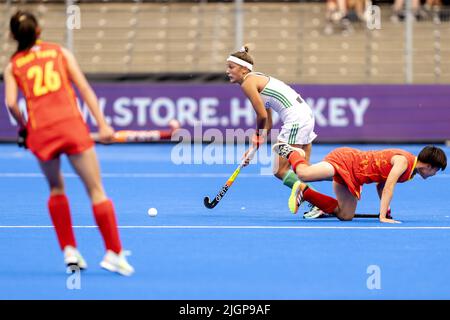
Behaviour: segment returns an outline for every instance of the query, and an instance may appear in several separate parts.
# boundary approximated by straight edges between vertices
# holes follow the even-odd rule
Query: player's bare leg
[[[119,273],[123,275],[131,275],[134,271],[133,267],[127,262],[126,257],[127,254],[122,248],[117,225],[116,216],[112,201],[107,198],[101,181],[100,170],[94,147],[93,147],[79,154],[69,156],[69,161],[82,180],[91,200],[94,216],[103,238],[106,249],[106,254],[101,264],[102,267],[110,271]]]
[[[274,166],[274,174],[278,179],[282,180],[285,185],[291,188],[291,192],[290,199],[295,197],[299,187],[300,183],[299,177],[291,170],[291,166],[288,160],[278,155]],[[323,211],[311,204],[309,204],[309,210],[304,213],[303,217],[307,219],[312,219],[317,218],[323,215]],[[304,151],[306,161],[309,163],[312,147],[312,143],[304,145],[290,145],[294,148],[301,149]],[[297,212],[298,208],[294,211]]]
[[[312,145],[311,143],[306,145],[301,145],[300,147],[305,153],[305,158],[308,163],[310,162],[310,158],[312,149]],[[292,145],[295,147],[297,147],[297,145]]]
[[[292,213],[296,213],[301,203],[305,200],[313,204],[326,213],[332,214],[338,205],[337,200],[317,192],[308,186],[304,182],[330,180],[334,177],[335,171],[332,165],[326,162],[322,162],[310,166],[306,160],[306,153],[302,149],[293,147],[285,143],[279,143],[273,146],[273,150],[280,156],[288,160],[298,177],[302,182],[296,186],[296,190],[291,195],[288,202],[289,208]]]
[[[63,177],[60,168],[60,158],[56,158],[48,161],[39,161],[39,164],[43,173],[45,176],[49,186],[50,190],[50,195],[54,195],[65,194],[64,183]]]
[[[68,200],[65,194],[64,183],[63,177],[60,168],[60,157],[47,161],[38,161],[41,169],[45,176],[50,188],[50,196],[48,202],[48,208],[53,225],[54,225],[60,247],[64,254],[64,261],[67,266],[74,266],[80,269],[87,269],[87,263],[76,248],[76,242],[72,226],[70,209]]]
[[[303,181],[307,182],[327,180],[332,180],[335,173],[334,169],[332,165],[326,162],[321,162],[313,165],[309,165],[307,158],[306,152],[302,149],[291,146],[285,143],[278,143],[273,146],[274,152],[278,154],[281,158],[287,159],[299,178]]]
[[[296,165],[296,172],[299,179],[305,182],[322,181],[331,181],[335,173],[334,167],[328,162],[323,161],[312,165],[302,164]]]
[[[335,213],[337,217],[341,220],[346,220],[344,221],[352,220],[355,214],[357,205],[357,198],[350,192],[346,186],[333,181],[333,189],[337,198],[339,206]]]
[[[288,160],[276,155],[275,161],[273,169],[274,176],[279,179],[283,181],[286,175],[290,170],[290,165]]]
[[[79,154],[73,155],[68,156],[70,162],[76,172],[82,180],[88,194],[93,205],[106,201],[107,199],[102,183],[100,173],[100,169],[94,148],[93,147]]]
[[[278,155],[277,155],[275,160],[274,170],[274,174],[278,179],[283,180],[285,179],[286,175],[290,171],[290,167],[291,167],[289,162],[288,159],[282,157]],[[311,148],[312,150],[311,144],[306,144],[308,145],[291,145],[292,147],[304,150],[305,154],[305,158],[308,163],[310,158],[311,152]]]

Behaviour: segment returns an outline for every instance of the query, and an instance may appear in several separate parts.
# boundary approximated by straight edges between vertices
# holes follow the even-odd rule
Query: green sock
[[[295,182],[300,181],[301,181],[295,173],[291,170],[289,170],[285,175],[283,178],[283,184],[292,189]],[[311,188],[313,190],[315,190],[312,186],[311,184],[307,183],[307,186]]]
[[[289,170],[285,175],[283,178],[283,184],[292,189],[293,186],[295,182],[299,181],[299,180],[296,174],[291,170]]]

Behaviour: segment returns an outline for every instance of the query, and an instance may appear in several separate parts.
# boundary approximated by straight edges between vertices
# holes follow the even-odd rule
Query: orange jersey
[[[79,110],[77,106],[76,97],[68,75],[67,66],[67,62],[59,45],[39,41],[31,49],[16,53],[11,59],[13,73],[19,87],[23,92],[27,102],[28,124],[29,129],[34,129],[43,128],[69,118],[81,117]]]
[[[328,154],[324,159],[334,166],[336,172],[334,179],[338,183],[347,185],[351,193],[359,199],[361,195],[362,184],[386,182],[388,176],[393,166],[391,162],[392,157],[396,155],[401,155],[407,158],[408,163],[408,167],[398,180],[400,183],[410,180],[413,176],[417,158],[412,154],[400,149],[388,149],[377,151],[362,151],[351,148],[338,148]]]

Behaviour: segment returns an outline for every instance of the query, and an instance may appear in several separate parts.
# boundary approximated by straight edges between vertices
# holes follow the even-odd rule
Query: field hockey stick
[[[231,186],[240,172],[241,168],[246,164],[247,159],[252,159],[253,156],[257,150],[256,148],[251,148],[248,154],[239,165],[224,185],[219,192],[211,202],[210,199],[207,195],[204,199],[204,203],[205,207],[211,209],[213,208],[221,201],[225,194]]]
[[[379,215],[377,214],[356,214],[355,213],[354,218],[379,218]],[[321,218],[334,218],[337,216],[333,215],[326,215],[328,216],[320,217]]]
[[[354,218],[379,218],[379,215],[377,214],[356,214],[355,213]]]
[[[159,141],[172,139],[171,138],[174,132],[180,128],[179,121],[173,120],[169,124],[171,129],[167,130],[119,130],[115,132],[111,143],[141,143]],[[92,139],[97,142],[101,142],[98,133],[91,133]]]
[[[354,217],[357,218],[379,218],[379,214],[355,214]],[[391,214],[390,209],[389,211],[386,215],[386,218],[390,219],[394,219],[393,218]]]

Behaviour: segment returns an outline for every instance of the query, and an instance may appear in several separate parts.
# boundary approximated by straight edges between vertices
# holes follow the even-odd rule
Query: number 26
[[[35,96],[41,96],[51,92],[57,91],[61,86],[61,80],[60,76],[58,72],[54,70],[54,61],[50,61],[45,64],[44,71],[41,66],[34,66],[30,68],[27,72],[27,79],[34,79],[33,92]]]

